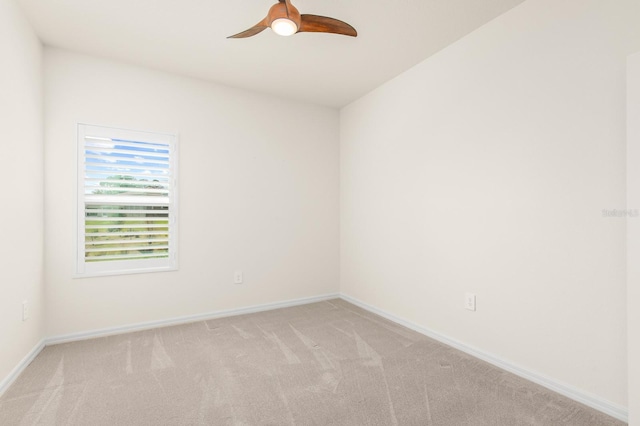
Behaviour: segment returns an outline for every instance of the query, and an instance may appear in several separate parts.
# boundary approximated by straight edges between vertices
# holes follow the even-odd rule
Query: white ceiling
[[[250,27],[263,18],[274,0],[18,0],[44,44],[213,81],[233,86],[334,107],[344,106],[525,0],[293,0],[294,5],[303,13],[329,16],[348,22],[356,28],[359,34],[357,38],[327,34],[302,33],[289,37],[279,37],[269,30],[249,39],[229,39],[225,38]]]

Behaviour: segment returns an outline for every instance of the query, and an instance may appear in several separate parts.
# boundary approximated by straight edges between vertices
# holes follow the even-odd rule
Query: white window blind
[[[77,274],[82,275],[97,275],[159,271],[177,269],[177,192],[177,150],[176,137],[172,135],[118,129],[80,124],[78,128],[78,248]]]

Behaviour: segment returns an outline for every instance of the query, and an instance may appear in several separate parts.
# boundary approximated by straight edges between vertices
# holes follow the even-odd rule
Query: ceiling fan
[[[290,0],[279,0],[279,2],[272,6],[264,19],[249,29],[226,38],[245,38],[253,36],[261,32],[269,27],[277,34],[284,36],[288,36],[301,32],[316,32],[331,33],[350,36],[357,37],[357,31],[350,25],[342,21],[332,18],[322,16],[306,14],[301,15],[297,9],[291,4]]]

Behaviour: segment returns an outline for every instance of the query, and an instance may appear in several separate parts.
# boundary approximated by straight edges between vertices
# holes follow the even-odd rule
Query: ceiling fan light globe
[[[289,36],[294,34],[298,31],[298,27],[292,20],[285,18],[278,18],[273,21],[271,25],[271,29],[277,34],[283,36]]]

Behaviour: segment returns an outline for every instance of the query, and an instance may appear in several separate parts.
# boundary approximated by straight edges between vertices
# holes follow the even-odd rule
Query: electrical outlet
[[[24,321],[28,320],[29,316],[29,311],[28,302],[26,299],[22,304],[22,321]]]
[[[234,283],[237,284],[242,284],[243,282],[243,272],[240,270],[236,270],[234,273]]]
[[[476,311],[476,295],[471,293],[466,293],[465,296],[465,309],[472,311]]]

